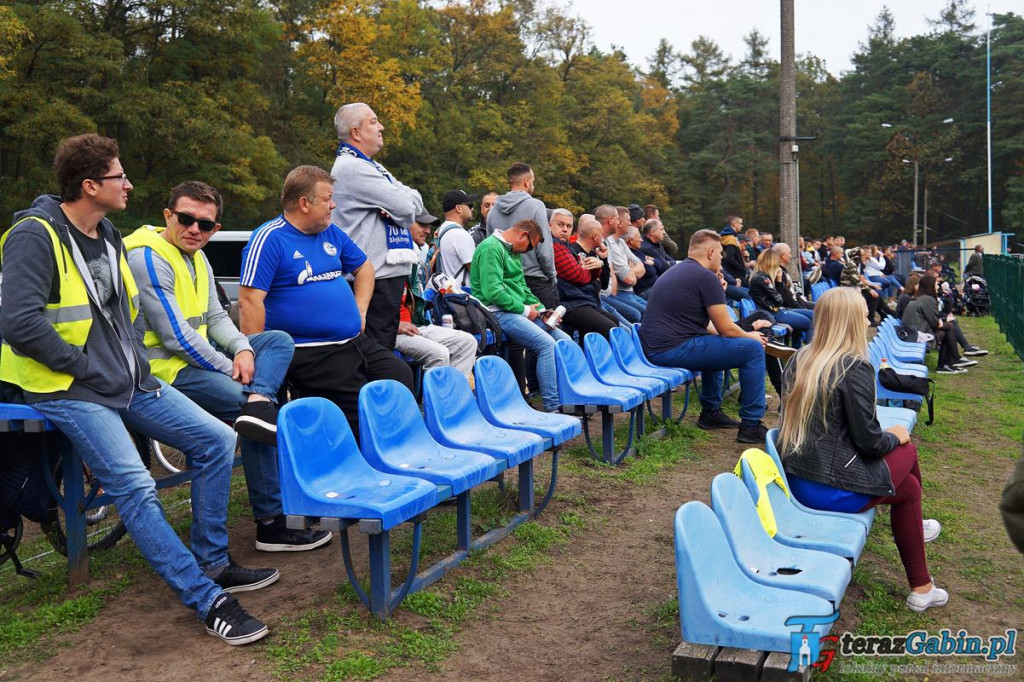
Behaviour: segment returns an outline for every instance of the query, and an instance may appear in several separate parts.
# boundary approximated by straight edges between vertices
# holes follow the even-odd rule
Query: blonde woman
[[[931,519],[922,521],[921,502],[922,487],[916,449],[903,425],[882,430],[875,415],[875,373],[868,359],[866,332],[868,307],[857,289],[840,286],[825,293],[816,305],[817,320],[815,338],[788,363],[783,377],[784,395],[778,445],[794,496],[809,508],[856,513],[882,504],[890,504],[892,533],[911,588],[906,605],[915,612],[946,604],[949,593],[935,586],[928,571],[924,544],[938,537],[941,524]]]
[[[778,323],[789,325],[794,330],[793,346],[799,348],[804,339],[809,339],[814,317],[814,311],[798,307],[795,300],[784,282],[780,254],[775,248],[763,250],[758,257],[749,282],[749,294],[759,309],[769,312]]]

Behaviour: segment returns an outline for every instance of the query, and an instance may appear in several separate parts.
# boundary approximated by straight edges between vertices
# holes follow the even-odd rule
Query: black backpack
[[[878,380],[883,387],[889,390],[904,393],[916,394],[922,396],[922,401],[927,403],[928,411],[928,420],[925,424],[930,425],[934,422],[934,397],[935,383],[932,379],[899,373],[890,367],[884,367],[878,370]]]
[[[468,293],[440,293],[435,300],[432,314],[435,323],[439,323],[444,315],[451,315],[455,328],[474,335],[478,340],[478,355],[495,354],[501,342],[502,336],[501,326],[494,314],[477,299]],[[488,340],[488,331],[492,333]]]

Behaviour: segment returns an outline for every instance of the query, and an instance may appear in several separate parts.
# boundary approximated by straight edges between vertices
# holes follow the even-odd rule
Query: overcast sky
[[[592,41],[604,52],[614,46],[624,48],[634,66],[645,67],[659,40],[665,37],[678,52],[688,53],[693,40],[702,34],[711,38],[736,62],[746,53],[742,38],[755,27],[769,39],[769,54],[777,61],[780,56],[780,3],[776,0],[574,0],[570,12],[583,18],[590,24]],[[888,6],[894,16],[897,36],[902,37],[926,33],[930,30],[927,19],[936,19],[946,0],[846,0],[795,0],[796,54],[809,52],[825,60],[827,68],[835,75],[851,69],[850,58],[867,34],[883,6]],[[984,31],[987,26],[986,12],[1022,14],[1024,6],[1021,0],[980,0],[973,3],[976,12],[974,21],[979,31]]]

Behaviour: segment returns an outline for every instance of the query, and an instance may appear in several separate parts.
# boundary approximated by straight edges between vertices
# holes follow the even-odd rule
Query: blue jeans
[[[176,390],[161,381],[157,392],[136,392],[128,407],[119,410],[86,401],[61,399],[39,402],[34,404],[71,442],[85,463],[111,496],[133,540],[149,564],[186,606],[195,610],[203,620],[222,589],[204,574],[228,564],[227,506],[235,440],[233,429],[218,421]],[[167,522],[152,479],[126,431],[126,427],[183,451],[196,474],[191,483],[192,524],[191,529],[191,553]]]
[[[637,309],[642,314],[646,311],[647,301],[631,291],[620,291],[610,298],[617,299]]]
[[[609,307],[617,313],[629,323],[641,322],[642,311],[623,300],[613,296],[602,294],[600,298],[603,304]]]
[[[550,329],[538,318],[532,321],[522,314],[499,311],[494,313],[500,323],[502,331],[510,339],[536,354],[537,358],[537,373],[544,410],[555,410],[560,404],[557,387],[554,349],[556,340],[571,338],[559,329]]]
[[[796,309],[782,308],[773,315],[778,323],[786,324],[792,327],[794,331],[794,339],[793,343],[794,347],[799,348],[802,343],[811,341],[812,329],[814,317],[814,311],[809,309]]]
[[[249,385],[244,385],[219,372],[202,369],[190,365],[181,369],[174,381],[173,386],[218,419],[232,421],[237,418],[241,407],[252,393],[264,396],[276,403],[278,392],[292,360],[294,345],[290,336],[283,331],[268,331],[248,337],[255,354],[253,379]],[[245,438],[241,438],[241,454],[250,501],[255,519],[269,519],[283,513],[275,447]]]
[[[765,355],[761,344],[755,340],[747,338],[732,338],[708,334],[690,338],[674,348],[648,354],[649,359],[656,364],[701,372],[701,394],[700,399],[703,410],[711,412],[720,410],[722,402],[723,370],[738,368],[741,391],[739,415],[744,425],[754,426],[763,418],[765,407]]]
[[[604,297],[601,297],[600,301],[602,310],[613,316],[617,321],[620,327],[627,329],[630,329],[630,323],[613,307],[607,303]]]
[[[883,297],[890,298],[897,294],[902,285],[898,279],[894,275],[880,276],[872,275],[867,278],[872,282],[883,285],[883,288],[881,292]]]
[[[727,299],[737,301],[744,299],[750,299],[748,289],[735,285],[727,285],[725,292]]]

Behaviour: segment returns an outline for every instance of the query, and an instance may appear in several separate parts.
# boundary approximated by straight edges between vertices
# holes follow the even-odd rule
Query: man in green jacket
[[[482,241],[475,251],[470,272],[473,294],[496,315],[505,336],[537,355],[537,372],[544,410],[555,411],[559,405],[554,354],[555,340],[571,338],[556,327],[559,318],[545,308],[527,286],[522,267],[520,254],[531,252],[544,239],[540,226],[533,220],[520,220],[507,230],[498,230]]]

